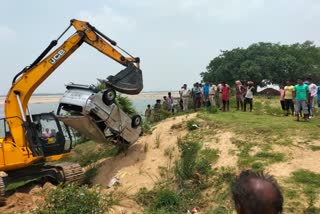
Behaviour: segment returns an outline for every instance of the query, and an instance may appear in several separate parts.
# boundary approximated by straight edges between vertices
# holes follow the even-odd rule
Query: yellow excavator
[[[4,205],[6,188],[10,183],[22,182],[39,179],[44,179],[58,183],[81,182],[83,176],[83,172],[80,166],[74,163],[49,163],[61,159],[68,156],[73,146],[73,138],[67,126],[57,119],[53,113],[32,114],[29,110],[28,103],[31,96],[38,86],[43,83],[48,76],[85,42],[110,58],[126,67],[114,76],[109,76],[104,82],[108,87],[120,92],[128,94],[139,94],[143,87],[142,73],[139,67],[140,59],[132,56],[124,50],[119,47],[116,42],[106,36],[87,22],[72,19],[68,27],[57,39],[52,41],[49,45],[31,65],[26,67],[13,78],[12,85],[6,97],[4,106],[5,110],[5,117],[0,119],[0,122],[3,127],[3,136],[0,140],[0,204]],[[57,44],[59,39],[72,27],[77,31],[72,35],[60,46],[53,51],[51,51]],[[51,131],[50,136],[48,131],[50,127]],[[120,53],[121,52],[125,53],[125,56]]]

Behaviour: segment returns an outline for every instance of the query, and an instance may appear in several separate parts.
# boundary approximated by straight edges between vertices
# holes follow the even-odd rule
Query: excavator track
[[[54,165],[59,168],[62,175],[62,180],[64,184],[75,183],[80,185],[83,181],[84,176],[84,172],[79,164],[73,163],[61,163],[61,164]]]
[[[5,185],[2,177],[0,177],[0,206],[4,205],[6,201],[5,194]]]

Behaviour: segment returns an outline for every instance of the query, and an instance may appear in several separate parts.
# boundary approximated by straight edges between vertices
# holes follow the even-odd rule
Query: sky
[[[0,22],[0,94],[5,95],[10,88],[13,77],[26,66],[31,64],[47,46],[50,42],[58,37],[65,29],[73,18],[89,22],[106,35],[116,41],[118,45],[133,55],[141,58],[141,66],[144,82],[144,91],[163,91],[178,90],[184,82],[190,85],[201,80],[200,73],[206,71],[206,67],[213,58],[218,56],[221,50],[228,50],[239,47],[248,47],[251,43],[262,42],[268,42],[288,44],[310,40],[320,46],[320,30],[319,26],[320,14],[320,0],[314,0],[92,0],[88,1],[80,0],[60,0],[50,1],[30,0],[26,1],[18,0],[0,0],[1,5]],[[124,67],[105,56],[90,46],[84,44],[72,55],[43,83],[39,86],[35,93],[61,93],[65,91],[65,84],[72,82],[82,84],[95,84],[98,78],[102,79],[115,74]],[[59,44],[63,43],[68,37],[74,33],[74,29],[70,29],[66,36],[59,40]]]

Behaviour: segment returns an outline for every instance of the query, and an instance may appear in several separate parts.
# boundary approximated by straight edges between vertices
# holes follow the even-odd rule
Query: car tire
[[[104,91],[102,96],[102,100],[106,105],[110,105],[114,103],[116,98],[116,94],[115,90],[111,89],[108,89]]]
[[[136,128],[140,126],[142,121],[142,120],[141,116],[137,115],[136,115],[132,117],[132,128]]]

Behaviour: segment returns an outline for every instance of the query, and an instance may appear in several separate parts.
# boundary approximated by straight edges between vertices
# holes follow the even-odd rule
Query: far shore
[[[143,92],[137,95],[130,95],[122,94],[122,96],[127,96],[128,98],[133,100],[134,99],[161,99],[164,97],[162,96],[167,96],[167,92]],[[55,103],[59,102],[59,101],[62,96],[63,95],[48,95],[44,96],[40,95],[42,96],[32,96],[30,99],[29,103],[37,104],[46,103]],[[5,97],[0,97],[0,105],[3,105],[5,101]],[[172,92],[172,96],[175,97],[179,97],[178,92]]]

